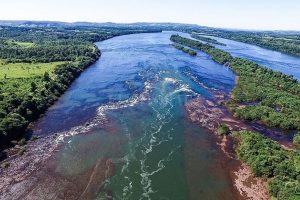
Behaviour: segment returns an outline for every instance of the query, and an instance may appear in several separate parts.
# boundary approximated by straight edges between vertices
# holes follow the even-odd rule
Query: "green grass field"
[[[35,45],[35,43],[29,42],[20,42],[12,40],[11,40],[6,41],[10,44],[17,45],[17,46],[25,48],[29,48]]]
[[[47,71],[50,75],[51,74],[56,66],[64,63],[65,62],[61,62],[41,63],[10,63],[6,64],[2,61],[0,61],[0,79],[9,78],[28,78],[45,75],[43,74]]]

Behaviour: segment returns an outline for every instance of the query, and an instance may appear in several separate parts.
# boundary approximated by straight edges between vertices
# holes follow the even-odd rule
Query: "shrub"
[[[295,135],[293,139],[293,143],[298,146],[300,147],[300,132],[299,132],[296,134]]]
[[[228,135],[230,133],[230,129],[229,128],[225,123],[221,123],[217,130],[218,134],[223,136],[224,135]]]

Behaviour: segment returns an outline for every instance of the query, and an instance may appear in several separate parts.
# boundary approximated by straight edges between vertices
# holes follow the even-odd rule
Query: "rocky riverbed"
[[[221,94],[216,96],[216,101],[209,100],[199,97],[188,102],[185,107],[188,117],[192,122],[196,123],[200,126],[209,129],[212,133],[218,134],[217,130],[220,124],[223,123],[227,125],[231,131],[249,130],[253,130],[253,128],[247,124],[241,121],[236,119],[229,114],[225,107],[220,106],[224,102],[224,98]],[[270,199],[266,185],[266,181],[264,179],[255,177],[251,170],[248,166],[237,159],[233,147],[234,139],[230,136],[220,136],[220,140],[219,144],[221,148],[225,154],[228,158],[227,159],[234,163],[232,169],[231,176],[233,180],[234,185],[239,193],[241,199],[246,199],[265,200]]]

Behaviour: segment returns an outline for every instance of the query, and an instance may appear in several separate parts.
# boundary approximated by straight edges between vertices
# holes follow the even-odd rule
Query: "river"
[[[45,198],[54,199],[151,199],[155,200],[214,199],[237,199],[238,195],[234,188],[230,174],[230,164],[216,142],[218,138],[208,131],[192,123],[187,120],[184,106],[190,99],[200,96],[210,99],[214,98],[214,93],[221,92],[228,95],[234,86],[235,76],[231,70],[212,61],[209,56],[199,51],[197,57],[192,57],[172,47],[169,39],[173,32],[161,32],[120,36],[96,44],[102,51],[101,59],[82,73],[65,94],[47,112],[35,125],[32,133],[41,137],[55,136],[63,141],[46,162],[32,174],[30,179],[24,181],[9,191],[21,193],[10,199],[41,199]],[[68,137],[59,137],[62,135],[73,135]],[[289,63],[289,59],[280,61]],[[184,37],[188,34],[178,33]]]
[[[279,52],[263,48],[253,45],[222,38],[216,37],[209,37],[215,39],[219,42],[226,44],[226,46],[220,45],[215,45],[216,47],[224,50],[230,53],[234,56],[251,60],[261,65],[272,69],[276,71],[279,71],[285,74],[294,76],[300,82],[300,66],[299,57],[289,55]]]

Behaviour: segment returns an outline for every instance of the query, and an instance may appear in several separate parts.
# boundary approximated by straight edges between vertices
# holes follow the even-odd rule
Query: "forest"
[[[188,54],[192,56],[196,56],[197,54],[197,52],[189,48],[187,48],[183,46],[176,44],[172,44],[173,47],[177,49],[182,51],[183,52]]]
[[[300,130],[300,84],[294,78],[261,66],[251,61],[239,58],[235,58],[226,52],[209,45],[193,40],[176,35],[174,35],[170,38],[173,42],[203,51],[211,56],[213,60],[220,64],[224,64],[232,69],[237,74],[237,83],[232,93],[232,97],[226,104],[230,111],[237,117],[242,119],[261,122],[270,127],[277,127],[289,130]],[[268,178],[268,188],[272,196],[279,200],[294,200],[299,199],[300,191],[300,156],[299,152],[300,138],[299,133],[294,136],[295,149],[290,151],[285,150],[277,143],[263,136],[259,133],[244,131],[234,133],[234,137],[238,138],[239,144],[237,149],[239,157],[251,167],[256,176]],[[221,124],[218,130],[218,134],[223,135],[227,135],[229,130],[225,125]]]
[[[176,35],[172,35],[171,40],[173,42],[203,51],[211,56],[213,60],[220,64],[224,64],[232,69],[237,75],[237,83],[233,91],[231,100],[226,103],[230,111],[237,117],[242,119],[261,122],[270,127],[277,127],[289,130],[300,130],[300,84],[292,77],[284,74],[280,72],[276,72],[272,70],[254,63],[254,62],[239,58],[234,58],[228,53],[222,50],[216,48],[208,44],[204,44],[199,41],[193,40]]]
[[[216,48],[208,44],[205,44],[199,41],[194,40],[182,37],[178,35],[172,35],[170,39],[172,42],[192,48],[200,50],[210,55],[213,60],[221,64],[224,64],[233,58],[232,57],[229,53],[226,52]]]
[[[255,32],[237,31],[216,30],[207,32],[207,34],[228,39],[242,42],[255,45],[284,53],[285,53],[296,56],[300,56],[300,39],[299,34],[295,34],[268,32]]]
[[[260,66],[255,63],[242,59],[236,58],[230,62],[230,66],[236,73],[239,77],[238,82],[232,93],[232,99],[227,104],[228,106],[235,116],[245,120],[260,121],[270,127],[278,127],[283,129],[292,130],[296,129],[300,131],[300,85],[296,80],[291,77]]]
[[[219,45],[226,46],[225,44],[217,41],[217,40],[207,37],[201,36],[200,34],[196,34],[195,33],[191,34],[191,37],[195,39],[203,41],[211,44],[215,44]]]
[[[234,134],[236,138],[238,138],[239,142],[238,149],[237,149],[239,157],[249,165],[252,169],[256,176],[268,178],[268,188],[272,196],[279,200],[295,200],[299,199],[300,191],[300,157],[299,150],[289,151],[285,150],[277,143],[265,137],[258,133],[243,131]]]
[[[110,28],[104,29],[88,27],[65,28],[61,27],[41,28],[19,27],[10,27],[2,26],[0,29],[0,133],[0,151],[16,143],[23,143],[24,139],[22,139],[27,126],[45,112],[71,84],[79,75],[86,68],[97,61],[102,52],[93,43],[121,35],[136,33],[151,32],[158,32],[161,30],[153,29],[116,29]]]

